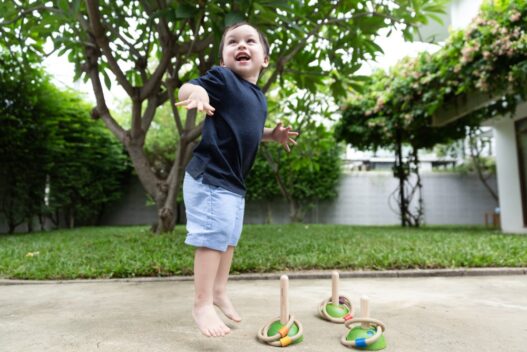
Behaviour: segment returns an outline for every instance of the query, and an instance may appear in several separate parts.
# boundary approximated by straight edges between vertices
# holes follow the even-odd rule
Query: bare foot
[[[222,320],[218,316],[212,305],[205,305],[201,306],[195,306],[192,312],[194,319],[197,323],[198,327],[203,334],[210,337],[219,337],[224,336],[230,332],[230,328],[226,326]]]
[[[238,323],[241,322],[241,318],[237,312],[236,311],[230,300],[225,293],[220,295],[215,295],[214,298],[213,302],[223,313],[226,317],[233,321]]]

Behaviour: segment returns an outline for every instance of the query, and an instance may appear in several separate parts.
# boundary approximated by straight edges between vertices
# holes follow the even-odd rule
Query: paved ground
[[[191,319],[192,281],[130,282],[106,281],[60,284],[0,285],[0,352],[125,351],[158,352],[215,351],[272,351],[277,349],[260,344],[255,338],[257,330],[269,320],[279,315],[279,280],[243,280],[230,282],[231,295],[245,321],[238,325],[230,325],[234,331],[227,337],[214,339],[201,336]],[[508,276],[392,278],[347,278],[341,280],[341,292],[351,297],[354,304],[358,304],[361,295],[369,295],[371,316],[385,322],[387,326],[386,337],[389,347],[384,351],[411,352],[503,351],[510,352],[527,352],[527,275]],[[290,280],[290,298],[291,312],[304,324],[305,340],[299,345],[288,347],[289,351],[347,351],[338,341],[347,330],[343,326],[328,323],[318,318],[316,313],[319,302],[330,295],[331,280]]]

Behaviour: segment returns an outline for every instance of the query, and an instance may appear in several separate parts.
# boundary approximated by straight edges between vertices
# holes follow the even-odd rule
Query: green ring
[[[328,303],[325,308],[326,311],[328,315],[334,318],[341,318],[345,316],[350,312],[348,307],[345,305],[340,304],[337,306],[333,305],[332,303]]]
[[[271,325],[268,330],[267,335],[270,336],[277,334],[280,329],[287,324],[283,324],[282,325],[280,321],[276,321],[271,324]],[[293,336],[297,334],[299,330],[299,329],[296,323],[293,323],[293,324],[290,329],[287,336]],[[303,336],[301,336],[295,341],[291,344],[296,344],[302,342],[303,340]]]

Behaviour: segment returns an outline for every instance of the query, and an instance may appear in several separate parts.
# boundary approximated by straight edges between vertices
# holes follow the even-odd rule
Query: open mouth
[[[250,60],[250,56],[249,55],[244,53],[242,53],[238,54],[235,58],[236,62],[237,61],[243,62],[248,61]]]

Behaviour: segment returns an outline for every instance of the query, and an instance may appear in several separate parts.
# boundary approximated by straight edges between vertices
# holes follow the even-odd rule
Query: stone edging
[[[517,275],[527,275],[527,267],[521,267],[519,268],[469,268],[447,269],[422,269],[400,270],[376,271],[339,271],[340,278],[400,278],[423,277],[455,277],[478,276]],[[178,281],[192,281],[194,276],[171,276],[169,277],[151,277],[129,278],[101,279],[48,280],[22,280],[0,279],[0,286],[14,285],[45,284],[97,283],[134,282],[132,283],[149,282]],[[257,273],[239,274],[230,276],[229,280],[278,280],[282,274],[287,274],[290,279],[330,279],[332,271],[300,271],[297,272]]]

